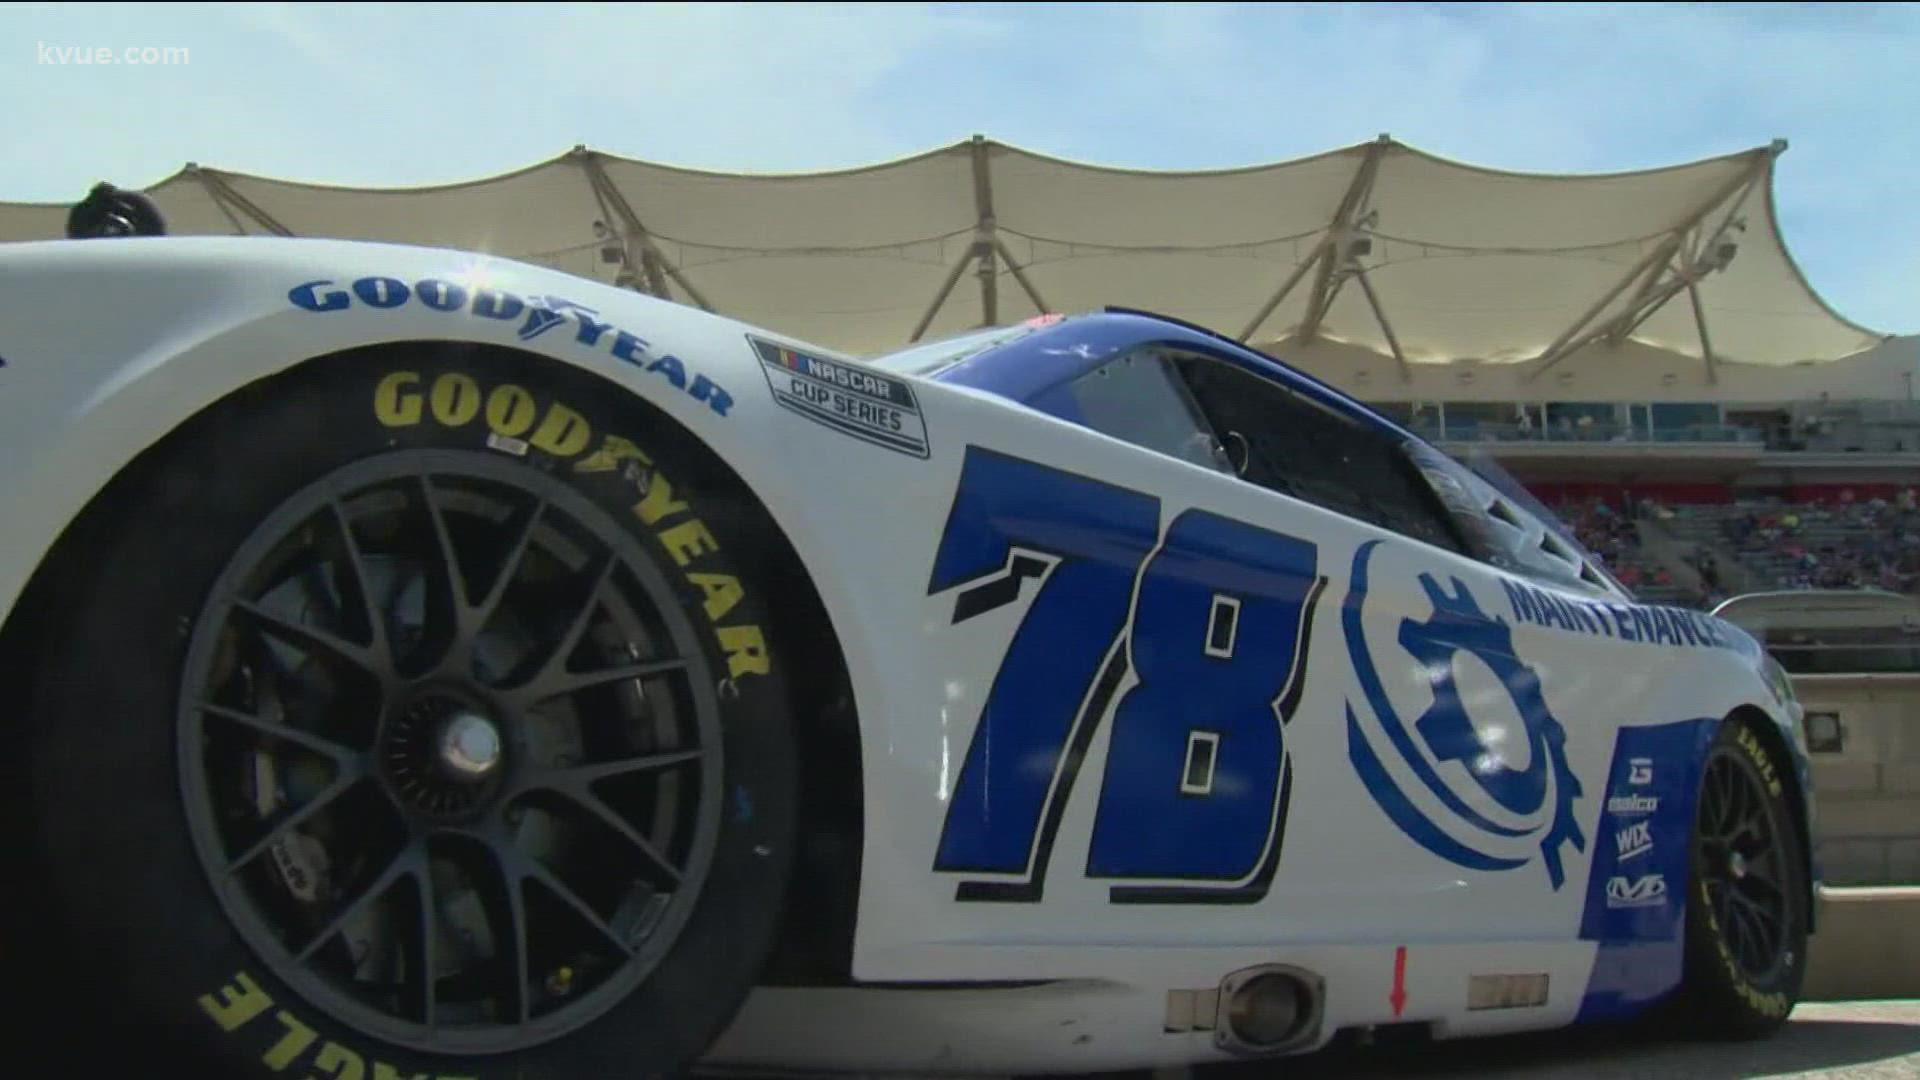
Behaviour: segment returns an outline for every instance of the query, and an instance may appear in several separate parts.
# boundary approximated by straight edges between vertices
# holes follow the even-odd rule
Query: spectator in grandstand
[[[1646,583],[1650,576],[1640,558],[1642,540],[1638,526],[1632,518],[1617,511],[1603,498],[1594,499],[1563,505],[1559,514],[1582,546],[1594,554],[1623,585],[1634,589]]]
[[[1878,588],[1911,593],[1920,587],[1920,502],[1912,488],[1902,489],[1891,502],[1879,496],[1864,500],[1849,488],[1832,505],[1764,505],[1725,521],[1724,534],[1733,548],[1758,566],[1777,567],[1770,575],[1779,587],[1834,589]]]

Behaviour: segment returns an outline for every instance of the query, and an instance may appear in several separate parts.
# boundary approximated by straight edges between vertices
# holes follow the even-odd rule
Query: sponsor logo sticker
[[[1610,798],[1606,806],[1610,813],[1627,815],[1653,813],[1659,808],[1660,796],[1624,795]]]
[[[1637,757],[1629,760],[1629,784],[1633,786],[1644,786],[1651,783],[1653,778],[1652,765],[1652,758]]]
[[[1645,908],[1665,905],[1667,895],[1667,888],[1663,874],[1648,874],[1635,878],[1620,876],[1611,877],[1607,884],[1607,907],[1612,908]]]
[[[912,387],[906,380],[862,366],[813,356],[749,335],[776,403],[814,422],[876,445],[923,459],[930,455],[927,431]]]
[[[1630,824],[1616,832],[1617,860],[1623,862],[1645,855],[1652,850],[1653,844],[1649,821],[1641,821]]]
[[[355,279],[349,287],[328,278],[299,283],[286,294],[291,306],[311,313],[364,310],[389,310],[412,305],[444,313],[455,313],[504,327],[517,323],[516,337],[525,343],[570,323],[575,346],[600,353],[659,377],[722,416],[727,416],[734,400],[728,391],[675,356],[658,352],[647,340],[598,319],[596,310],[556,296],[522,295],[454,280],[429,278],[408,282],[393,277],[372,276]]]

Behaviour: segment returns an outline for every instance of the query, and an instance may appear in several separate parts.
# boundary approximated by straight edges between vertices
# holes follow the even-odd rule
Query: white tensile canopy
[[[446,187],[369,190],[296,183],[192,166],[149,189],[174,234],[272,234],[368,239],[490,252],[626,285],[857,355],[1044,312],[1131,305],[1184,318],[1292,356],[1317,347],[1366,350],[1401,366],[1464,361],[1533,365],[1526,377],[1601,352],[1586,347],[1628,341],[1701,361],[1710,380],[1718,363],[1779,366],[1849,357],[1886,339],[1835,314],[1806,281],[1781,241],[1772,195],[1773,164],[1785,143],[1662,169],[1617,174],[1558,176],[1499,172],[1440,159],[1385,137],[1301,160],[1232,170],[1176,173],[1117,170],[1046,157],[979,137],[909,159],[836,173],[755,175],[702,172],[616,157],[582,147],[518,172]],[[66,206],[0,203],[0,241],[61,237]]]

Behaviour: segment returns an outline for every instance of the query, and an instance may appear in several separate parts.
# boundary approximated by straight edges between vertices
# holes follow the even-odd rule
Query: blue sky
[[[1105,164],[1149,168],[1219,168],[1296,157],[1384,133],[1443,156],[1520,171],[1601,171],[1666,165],[1789,139],[1776,181],[1785,238],[1816,289],[1842,314],[1881,332],[1920,332],[1920,5],[922,5],[893,6],[650,5],[614,8],[548,5],[136,7],[0,7],[1,201],[72,201],[96,180],[148,185],[188,162],[322,183],[386,186],[449,182],[521,167],[582,142],[618,154],[702,168],[780,171],[854,166],[932,148],[978,132],[1037,151]],[[186,65],[97,67],[40,62],[39,46],[186,46]]]

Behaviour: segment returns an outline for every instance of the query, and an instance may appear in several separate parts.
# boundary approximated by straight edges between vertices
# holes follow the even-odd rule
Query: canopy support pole
[[[1677,231],[1669,233],[1656,250],[1651,260],[1645,263],[1647,269],[1629,305],[1638,305],[1655,290],[1672,257],[1677,253],[1684,239],[1683,234]]]
[[[1684,268],[1673,268],[1674,275],[1595,330],[1579,339],[1580,344],[1567,351],[1571,352],[1602,337],[1608,337],[1616,341],[1623,340],[1682,290],[1697,290],[1697,283],[1711,273],[1724,268],[1724,263],[1703,253]],[[1709,248],[1717,245],[1717,234]]]
[[[1346,278],[1339,272],[1352,257],[1348,246],[1371,192],[1383,152],[1391,143],[1391,137],[1383,133],[1368,145],[1328,228],[1328,243],[1322,252],[1305,317],[1294,339],[1295,344],[1308,345],[1317,337],[1321,325]]]
[[[1727,210],[1714,232],[1703,240],[1699,240],[1696,228],[1687,263],[1688,268],[1696,266],[1707,252],[1712,251],[1736,222],[1736,216],[1765,175],[1764,168],[1751,171],[1739,192],[1727,204]],[[1637,307],[1658,290],[1674,282],[1662,282],[1661,277],[1670,268],[1679,278],[1692,271],[1664,265],[1648,274],[1631,306]],[[1652,313],[1648,312],[1629,323],[1616,322],[1609,336],[1610,343],[1617,346]],[[1670,235],[1667,245],[1669,257],[1691,238],[1679,232]],[[1676,294],[1678,289],[1667,291],[1668,298]],[[1698,281],[1701,274],[1692,279]]]
[[[1734,222],[1734,213],[1788,145],[1785,140],[1776,139],[1768,146],[1752,151],[1751,163],[1676,223],[1661,244],[1651,251],[1536,358],[1534,367],[1521,381],[1530,382],[1571,355],[1602,337],[1617,333],[1616,342],[1648,318],[1681,289],[1705,274],[1698,262],[1664,284],[1657,284],[1664,269],[1687,235],[1716,208],[1738,195],[1714,236],[1714,244]],[[1636,281],[1642,282],[1640,290],[1626,308],[1596,331],[1581,332]]]
[[[977,274],[981,295],[982,327],[991,327],[998,323],[996,254],[998,250],[990,173],[989,144],[983,136],[977,134],[971,137],[970,150],[977,220],[973,254],[977,261]]]
[[[626,239],[640,248],[642,265],[650,294],[662,299],[672,300],[666,282],[668,276],[702,309],[712,313],[715,309],[700,292],[660,251],[634,209],[600,163],[598,154],[584,147],[575,147],[574,154],[585,170],[598,200],[622,222]]]
[[[185,167],[185,171],[199,181],[216,203],[229,218],[234,221],[231,210],[237,210],[273,234],[284,237],[294,237],[294,233],[257,205],[237,191],[215,170],[206,169],[190,162]]]
[[[576,151],[604,215],[618,218],[623,228],[623,242],[639,247],[647,292],[657,298],[671,300],[661,269],[661,262],[652,250],[650,237],[630,205],[614,185],[594,153],[578,146]]]
[[[1365,270],[1356,267],[1350,274],[1357,280],[1385,338],[1398,367],[1402,382],[1412,382],[1412,375],[1404,353]]]
[[[1238,340],[1245,343],[1300,282],[1308,271],[1316,265],[1331,244],[1331,235],[1321,237],[1305,259],[1298,263],[1276,292],[1271,296],[1238,335]]]
[[[1047,314],[1049,310],[1037,289],[1028,278],[1024,269],[1015,260],[1005,244],[996,236],[993,242],[1000,259],[1005,263],[1011,274],[1029,297],[1039,314]]]
[[[909,342],[918,342],[926,332],[935,317],[957,284],[958,280],[970,262],[977,258],[976,250],[973,245],[969,245],[965,252],[953,265],[938,291],[918,322],[909,338]]]
[[[1657,274],[1659,266],[1673,253],[1669,240],[1663,242],[1637,262],[1632,269],[1594,303],[1537,358],[1538,366],[1525,377],[1524,381],[1530,381],[1599,335],[1589,335],[1575,340],[1582,330],[1624,291],[1644,274]]]

